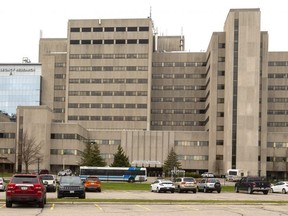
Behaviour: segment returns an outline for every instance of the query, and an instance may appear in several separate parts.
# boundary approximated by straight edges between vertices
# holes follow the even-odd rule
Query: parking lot
[[[0,192],[0,216],[18,216],[20,211],[23,216],[27,215],[52,216],[56,215],[67,216],[65,215],[73,216],[86,214],[91,215],[111,215],[122,216],[127,215],[148,216],[153,215],[162,216],[166,215],[173,216],[180,216],[190,215],[205,216],[210,214],[214,216],[231,216],[235,215],[260,216],[288,215],[288,205],[280,202],[288,199],[288,194],[282,194],[270,193],[266,195],[259,193],[250,194],[229,192],[214,193],[207,193],[199,192],[195,194],[190,192],[188,193],[158,193],[147,191],[118,191],[109,190],[100,192],[87,192],[86,195],[87,202],[71,202],[71,200],[64,198],[59,202],[53,202],[53,198],[57,198],[57,193],[53,192],[47,193],[48,202],[43,209],[37,207],[32,205],[13,205],[13,208],[5,208],[5,192]],[[117,202],[117,199],[127,199],[128,202]],[[259,201],[255,204],[244,203],[250,201]],[[95,201],[91,202],[91,199],[98,199]],[[141,201],[149,200],[149,202],[141,202]],[[274,202],[279,201],[279,204]],[[270,201],[272,203],[266,203]]]

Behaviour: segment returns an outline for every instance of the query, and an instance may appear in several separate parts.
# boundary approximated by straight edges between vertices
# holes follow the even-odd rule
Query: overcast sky
[[[288,19],[288,15],[287,0],[182,0],[0,0],[0,63],[21,63],[23,57],[28,57],[32,63],[38,63],[38,50],[40,34],[41,29],[43,38],[67,38],[67,23],[69,19],[94,19],[133,18],[145,18],[149,16],[151,10],[154,25],[158,30],[158,35],[180,35],[182,31],[185,38],[185,51],[198,52],[202,50],[206,50],[213,32],[223,31],[224,23],[230,9],[241,8],[260,8],[261,12],[261,31],[268,31],[269,35],[269,51],[288,51],[288,27],[287,23]]]

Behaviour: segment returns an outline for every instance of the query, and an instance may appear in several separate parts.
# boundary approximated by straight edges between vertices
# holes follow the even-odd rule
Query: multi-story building
[[[15,166],[22,165],[19,159],[19,131],[25,131],[31,136],[36,137],[38,142],[43,143],[43,161],[40,166],[55,171],[68,166],[74,170],[78,165],[86,142],[97,143],[108,165],[113,162],[113,155],[117,150],[118,145],[122,146],[133,166],[147,166],[151,172],[160,170],[170,150],[174,148],[184,170],[201,173],[208,170],[223,175],[228,168],[236,168],[246,170],[248,174],[274,176],[286,178],[288,170],[288,123],[287,119],[288,105],[287,80],[288,52],[268,52],[268,32],[262,32],[260,28],[260,9],[231,9],[227,17],[223,32],[214,32],[205,52],[185,52],[185,36],[156,36],[151,18],[137,19],[69,20],[67,38],[63,39],[40,39],[39,60],[42,66],[41,107],[18,107],[17,126],[8,128],[8,123],[2,123],[3,127],[1,134],[16,133]],[[0,138],[1,143],[6,141]]]

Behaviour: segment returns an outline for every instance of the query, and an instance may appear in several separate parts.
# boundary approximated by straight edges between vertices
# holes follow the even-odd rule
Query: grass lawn
[[[149,191],[150,189],[150,183],[136,183],[118,182],[106,182],[102,181],[102,189],[105,190],[145,190]],[[233,192],[234,190],[234,186],[222,186],[222,192]]]

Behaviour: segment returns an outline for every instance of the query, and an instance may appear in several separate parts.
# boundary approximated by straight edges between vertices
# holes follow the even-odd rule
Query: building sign
[[[0,63],[0,76],[15,75],[20,75],[24,73],[26,74],[24,75],[41,75],[41,65],[39,64],[16,64],[6,65],[8,64],[2,65]]]

